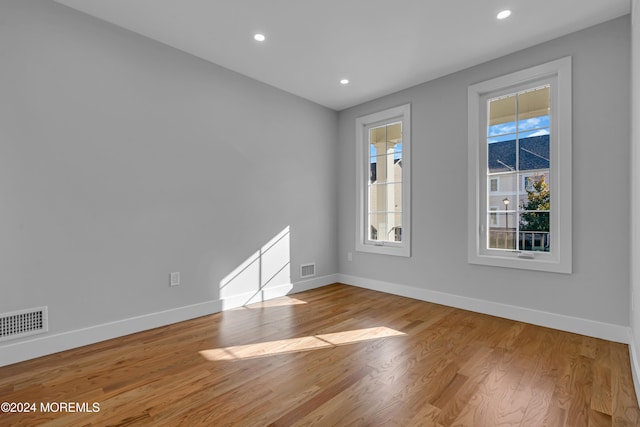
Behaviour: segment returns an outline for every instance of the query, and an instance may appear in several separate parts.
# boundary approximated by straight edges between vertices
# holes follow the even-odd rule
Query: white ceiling
[[[631,0],[312,0],[55,0],[58,2],[276,87],[336,110],[340,110],[507,54],[629,13]],[[507,20],[499,21],[494,17],[505,7],[514,12]],[[252,40],[255,32],[265,33],[267,39],[263,44]],[[338,84],[343,77],[352,82],[345,86]]]

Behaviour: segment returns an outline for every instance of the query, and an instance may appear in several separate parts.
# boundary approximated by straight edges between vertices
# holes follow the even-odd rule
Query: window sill
[[[489,255],[483,254],[470,253],[467,261],[471,264],[520,269],[557,273],[572,274],[572,263],[562,262],[543,253],[537,254],[534,253],[532,258],[525,258],[519,257],[517,252],[509,253],[505,251],[502,255],[494,254]]]
[[[366,244],[360,243],[356,245],[356,251],[361,252],[372,253],[386,255],[405,257],[410,257],[410,251],[408,247],[404,246],[389,244],[375,245],[377,244]]]

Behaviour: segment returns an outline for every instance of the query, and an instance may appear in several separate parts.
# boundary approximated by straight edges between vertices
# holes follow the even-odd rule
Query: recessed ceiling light
[[[512,11],[507,9],[502,11],[497,14],[496,18],[500,20],[508,18],[511,15]]]
[[[349,80],[347,79],[341,79],[340,82],[340,84],[345,85],[349,84]]]
[[[263,34],[257,33],[255,34],[254,35],[254,40],[261,42],[265,41],[266,37]]]

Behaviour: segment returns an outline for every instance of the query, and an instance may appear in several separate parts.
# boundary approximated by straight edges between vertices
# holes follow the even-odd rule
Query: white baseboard
[[[631,334],[628,327],[600,322],[472,298],[342,274],[335,274],[310,279],[291,284],[268,289],[259,295],[259,299],[270,299],[289,294],[301,292],[338,282],[364,288],[468,310],[594,337],[629,344],[635,389],[640,390],[640,365]],[[220,300],[214,300],[125,319],[89,327],[55,334],[41,336],[0,346],[0,366],[3,366],[62,351],[202,316],[241,306],[255,301],[256,296],[246,294]]]
[[[364,288],[430,302],[509,319],[593,337],[628,344],[629,340],[628,328],[625,326],[606,323],[548,312],[494,302],[408,286],[348,275],[339,274],[337,278],[338,282]]]
[[[339,282],[338,277],[339,279],[339,274],[331,274],[333,275],[328,275],[309,279],[297,282],[293,286],[293,288],[290,293],[296,293],[305,291],[328,285],[333,284]]]
[[[640,407],[640,394],[639,396],[640,388],[640,359],[637,357],[639,356],[636,350],[636,344],[631,327],[627,328],[628,332],[628,343],[632,376],[637,400]]]
[[[7,343],[0,346],[0,367],[39,357],[131,334],[215,313],[262,300],[266,300],[331,284],[337,281],[336,275],[328,275],[286,285],[266,289],[257,294],[247,294],[235,296],[221,300],[213,300],[163,311],[152,313],[93,326],[55,334],[44,335],[13,343]]]

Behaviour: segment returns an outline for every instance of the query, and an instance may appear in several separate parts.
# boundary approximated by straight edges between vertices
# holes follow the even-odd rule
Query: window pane
[[[515,94],[509,96],[493,99],[488,102],[489,117],[488,130],[489,143],[499,140],[514,139],[506,135],[513,135],[516,131],[516,104],[517,98]]]
[[[401,215],[400,213],[371,213],[369,216],[369,239],[376,241],[401,241],[402,232]]]
[[[386,132],[387,150],[395,151],[396,146],[402,142],[402,126],[401,122],[397,122],[386,126]]]
[[[402,184],[398,183],[393,184],[378,184],[370,186],[370,212],[402,212]]]
[[[386,131],[386,126],[380,126],[382,127],[377,127],[369,129],[369,140],[370,144],[375,146],[375,148],[379,151],[378,154],[383,154],[386,150],[386,138],[387,140]]]
[[[518,202],[518,175],[515,173],[499,174],[499,191],[500,192],[493,192],[489,191],[487,194],[487,248],[500,249],[508,249],[512,250],[516,249],[516,235]],[[491,190],[491,182],[497,179],[498,176],[487,176],[489,190]]]
[[[379,231],[381,230],[383,232],[386,225],[384,220],[386,219],[384,214],[368,214],[369,224],[369,240],[378,240],[380,235]]]
[[[541,171],[541,172],[522,174],[520,176],[520,181],[522,184],[522,188],[519,205],[523,211],[548,211],[551,207],[551,198],[549,172],[547,171]]]
[[[535,89],[519,93],[518,96],[518,120],[520,124],[529,119],[534,119],[531,124],[533,125],[539,122],[537,118],[544,116],[549,116],[550,112],[550,100],[549,96],[550,92],[550,86],[546,85]]]
[[[396,162],[402,159],[402,143],[399,143],[395,145],[394,152],[394,159]]]
[[[381,184],[397,182],[402,182],[402,164],[401,160],[394,159],[394,154],[388,155],[380,155],[370,159],[370,183],[376,183]]]
[[[487,178],[487,187],[489,191],[487,193],[487,206],[495,208],[499,211],[507,210],[515,210],[519,207],[518,200],[518,175],[514,173],[508,173],[496,176],[489,175]],[[499,180],[499,184],[498,191],[492,191],[493,180]]]
[[[384,155],[378,155],[370,158],[370,176],[369,183],[383,183],[387,182],[388,156]]]
[[[390,228],[390,232],[388,236],[391,241],[402,242],[402,213],[400,212],[392,213],[393,217],[393,226]]]
[[[375,182],[381,183],[392,182],[401,182],[402,172],[402,122],[397,122],[391,124],[370,129],[369,134],[370,174],[370,183]]]
[[[527,211],[520,214],[519,228],[523,231],[529,231],[550,232],[550,221],[549,211]]]
[[[520,215],[519,226],[520,226],[519,239],[519,245],[521,250],[534,251],[540,251],[549,252],[551,248],[550,229],[550,212],[525,212]]]
[[[543,130],[539,130],[529,134],[520,134],[518,143],[519,147],[518,161],[519,171],[549,169],[550,167],[550,140],[547,128],[544,133],[537,136],[531,136],[537,133],[543,133]]]
[[[487,147],[488,151],[487,156],[489,173],[516,171],[516,143],[515,139],[511,139],[511,140],[489,143]]]
[[[517,97],[515,94],[509,96],[497,98],[488,101],[488,113],[489,117],[487,125],[487,152],[488,169],[490,173],[512,171],[516,169],[517,150],[516,145],[516,134],[517,128],[516,124],[517,112]]]
[[[501,249],[516,250],[516,237],[517,231],[515,222],[517,217],[517,213],[501,210],[493,210],[487,213],[487,221],[489,225],[487,229],[487,247],[490,249]]]

